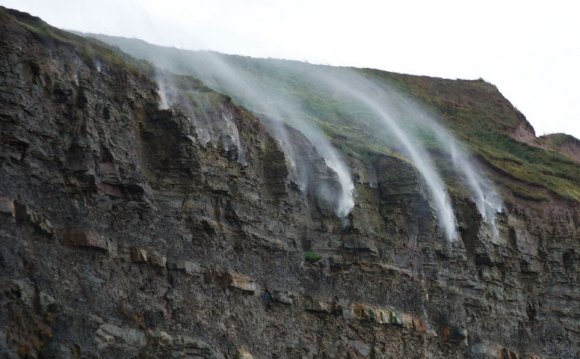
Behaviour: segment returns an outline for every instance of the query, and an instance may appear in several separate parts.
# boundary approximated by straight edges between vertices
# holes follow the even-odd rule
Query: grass
[[[304,257],[305,261],[313,263],[314,262],[316,262],[322,259],[321,255],[316,252],[312,251],[308,251],[304,253]]]
[[[370,69],[354,69],[360,74],[379,86],[390,86],[415,99],[466,144],[477,157],[492,168],[494,179],[520,198],[539,198],[536,188],[541,187],[558,196],[569,200],[580,201],[580,165],[554,151],[543,150],[514,140],[509,135],[526,123],[523,115],[512,106],[493,85],[481,80],[452,80],[400,74]],[[216,55],[233,67],[250,73],[261,81],[266,88],[275,89],[279,95],[293,97],[300,100],[305,118],[322,129],[345,155],[356,157],[366,163],[371,163],[378,155],[401,156],[389,132],[376,124],[376,118],[365,108],[349,99],[328,91],[296,74],[320,71],[336,71],[335,68],[305,64],[300,62],[221,55]],[[155,70],[144,60],[149,61],[164,69],[180,74],[201,77],[201,71],[208,66],[207,59],[204,53],[178,50],[151,45],[139,40],[100,36],[101,40],[118,46],[132,56],[127,55],[96,40],[81,37],[50,27],[38,19],[28,16],[15,16],[16,20],[39,37],[75,47],[88,64],[97,59],[113,66],[124,68],[138,76],[151,76]],[[442,152],[431,133],[419,130],[418,136],[427,149],[436,154]],[[444,160],[439,159],[436,164],[442,169],[447,185],[454,188],[456,181]],[[239,104],[252,110],[251,104],[245,102],[228,88],[220,89]],[[551,146],[556,147],[564,141],[564,136],[554,136]],[[192,83],[191,87],[202,88],[201,83]],[[7,16],[6,10],[0,9],[0,16]],[[500,181],[505,176],[510,177],[511,181]]]
[[[143,60],[139,60],[97,40],[84,37],[52,27],[36,17],[14,10],[9,10],[0,6],[0,15],[3,21],[14,21],[43,43],[49,45],[54,44],[67,46],[74,49],[82,60],[86,63],[94,65],[96,60],[107,64],[113,68],[121,68],[127,70],[136,76],[151,76],[154,70],[153,66],[148,62]]]

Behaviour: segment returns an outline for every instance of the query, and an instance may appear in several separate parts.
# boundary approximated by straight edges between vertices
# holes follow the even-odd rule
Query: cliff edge
[[[521,358],[578,358],[580,354],[580,208],[577,201],[550,190],[538,201],[531,183],[521,196],[507,196],[505,211],[498,216],[499,235],[488,232],[473,201],[456,192],[453,199],[462,239],[450,244],[442,238],[425,185],[414,168],[401,158],[377,152],[366,161],[355,155],[345,155],[355,177],[356,205],[346,221],[337,218],[313,193],[304,192],[288,177],[291,171],[282,149],[262,120],[189,76],[177,76],[192,107],[161,109],[153,66],[130,58],[102,43],[54,29],[29,15],[0,8],[0,352],[4,358]],[[316,175],[315,181],[331,186],[336,179],[299,131],[292,132],[290,140],[300,144]],[[521,178],[488,164],[505,183],[520,185]],[[213,133],[199,126],[203,118],[229,131]],[[467,104],[448,108],[457,112]]]

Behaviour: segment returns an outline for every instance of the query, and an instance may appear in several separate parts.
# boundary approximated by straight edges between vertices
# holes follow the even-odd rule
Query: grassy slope
[[[451,80],[391,73],[372,69],[357,69],[360,73],[377,81],[383,81],[411,95],[439,115],[440,119],[484,161],[497,170],[496,180],[505,183],[517,196],[539,200],[546,196],[536,189],[542,187],[567,199],[580,201],[580,166],[562,155],[518,142],[509,136],[525,119],[499,92],[494,86],[483,81]],[[392,154],[396,152],[388,144],[388,133],[379,131],[364,120],[368,115],[364,110],[320,90],[292,75],[292,71],[298,71],[302,68],[312,71],[323,67],[292,61],[257,59],[246,57],[220,55],[223,59],[259,76],[281,91],[299,97],[304,103],[311,120],[317,123],[343,151],[366,160],[378,153]],[[0,21],[6,21],[8,16],[45,41],[56,41],[74,46],[82,57],[89,61],[98,59],[124,67],[137,74],[150,77],[154,70],[146,63],[135,59],[102,43],[50,27],[39,19],[25,14],[7,10],[0,7]],[[194,74],[190,63],[203,60],[199,53],[155,46],[139,40],[107,37],[99,37],[103,41],[117,45],[130,55],[150,61],[175,72]],[[430,147],[429,137],[423,138]]]
[[[374,71],[375,74],[395,83],[403,89],[437,111],[448,126],[486,162],[497,169],[525,182],[547,188],[565,198],[580,200],[580,165],[554,151],[548,151],[516,141],[510,136],[526,119],[501,94],[495,86],[480,80],[471,81],[459,80],[450,80],[394,74]],[[512,185],[512,190],[522,197],[540,199],[542,195],[534,190]]]
[[[580,201],[580,166],[568,158],[554,151],[548,151],[514,140],[510,135],[523,124],[528,125],[523,115],[512,106],[493,85],[481,80],[454,80],[399,74],[370,69],[355,69],[362,74],[379,82],[383,81],[410,95],[438,115],[439,119],[476,153],[478,157],[496,170],[495,180],[506,184],[516,195],[529,199],[542,200],[545,194],[537,188],[543,188],[564,198]],[[373,152],[392,153],[392,149],[384,145],[388,133],[379,132],[362,119],[367,115],[362,108],[357,119],[344,114],[358,111],[349,104],[332,97],[293,75],[303,66],[311,71],[325,67],[291,61],[220,55],[224,61],[251,72],[282,92],[297,96],[306,103],[307,112],[314,115],[312,119],[331,136],[343,150],[364,157]],[[131,55],[146,59],[170,70],[195,75],[195,64],[202,61],[203,53],[179,50],[151,45],[135,39],[100,37],[104,41],[117,45]],[[430,145],[428,135],[424,142]],[[344,107],[351,107],[345,112]]]
[[[89,63],[95,63],[95,61],[100,61],[129,70],[134,74],[140,76],[150,76],[153,72],[153,68],[150,63],[130,56],[100,41],[75,34],[55,28],[47,24],[39,18],[28,14],[0,6],[0,22],[6,23],[12,26],[17,26],[26,31],[30,32],[48,47],[55,43],[61,44],[75,49],[80,58]]]
[[[538,138],[538,147],[545,148],[554,151],[562,153],[566,155],[570,158],[575,159],[575,162],[580,163],[580,141],[573,136],[561,133],[555,133],[553,134],[544,135]]]

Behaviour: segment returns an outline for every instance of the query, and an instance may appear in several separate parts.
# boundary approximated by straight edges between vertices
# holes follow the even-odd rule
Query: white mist
[[[334,199],[335,205],[334,211],[337,216],[344,219],[351,211],[354,206],[354,185],[350,171],[344,161],[323,133],[313,124],[307,120],[299,99],[287,93],[282,93],[275,88],[268,87],[260,78],[238,66],[234,67],[222,59],[219,54],[206,52],[189,69],[208,86],[239,99],[255,113],[267,115],[270,120],[265,122],[271,127],[287,158],[291,169],[297,172],[300,187],[305,190],[308,185],[308,176],[300,176],[304,171],[302,162],[306,159],[296,158],[296,151],[293,147],[286,129],[285,123],[293,127],[302,133],[316,149],[317,153],[325,160],[326,166],[336,173],[340,187],[338,198]]]
[[[415,126],[420,127],[434,135],[435,139],[438,143],[449,155],[455,172],[467,187],[475,204],[485,223],[489,225],[495,237],[499,234],[496,221],[496,217],[503,209],[503,202],[495,187],[490,179],[486,177],[470,159],[470,152],[446,129],[436,120],[435,116],[422,106],[411,99],[391,89],[389,93],[399,105],[399,109],[405,117],[415,122]]]
[[[457,222],[446,186],[436,169],[427,152],[416,138],[412,138],[412,133],[406,132],[398,123],[404,119],[393,117],[386,106],[389,102],[384,98],[385,94],[383,90],[358,74],[347,70],[341,70],[323,75],[323,70],[314,75],[317,80],[327,87],[329,91],[336,91],[359,104],[375,115],[381,121],[376,125],[382,125],[392,134],[394,138],[403,148],[405,153],[410,159],[425,182],[434,203],[437,217],[446,239],[451,242],[458,239]]]

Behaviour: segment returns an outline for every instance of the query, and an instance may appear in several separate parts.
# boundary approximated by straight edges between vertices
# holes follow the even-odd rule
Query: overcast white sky
[[[0,0],[0,4],[39,16],[52,25],[68,29],[140,38],[153,43],[191,49],[210,49],[223,52],[255,56],[304,60],[315,63],[379,68],[390,71],[450,78],[482,78],[497,85],[504,95],[525,114],[539,135],[556,132],[564,132],[580,137],[580,0],[553,0],[549,1],[523,0],[485,0],[481,1],[459,0],[344,1],[340,0],[188,0],[96,0]]]

